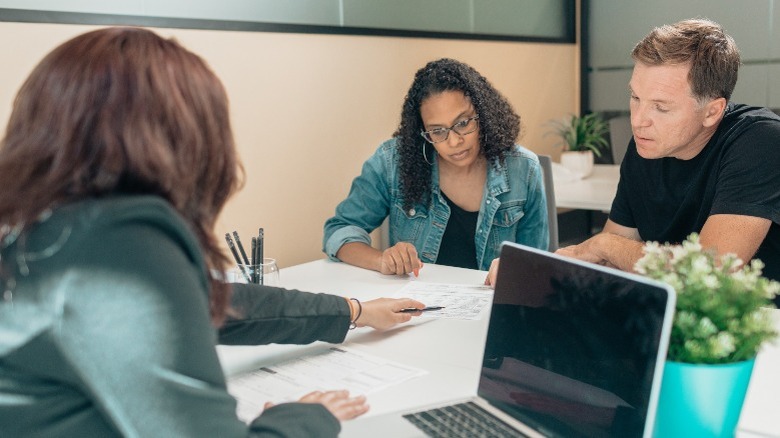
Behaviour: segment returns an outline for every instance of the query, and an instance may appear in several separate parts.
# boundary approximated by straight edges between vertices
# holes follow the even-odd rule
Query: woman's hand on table
[[[495,286],[499,265],[499,258],[495,258],[491,263],[487,276],[485,280],[484,284],[495,288]]]
[[[423,263],[419,258],[416,248],[411,243],[405,242],[400,242],[383,251],[381,255],[380,266],[379,272],[386,275],[404,275],[412,273],[417,277],[419,274],[419,269],[423,268]]]
[[[405,309],[421,309],[426,306],[422,303],[413,299],[403,298],[398,299],[388,298],[379,298],[373,300],[362,302],[362,312],[355,322],[358,327],[368,326],[378,330],[386,330],[398,324],[407,322],[414,316],[419,316],[422,312],[401,312]]]
[[[369,410],[369,406],[366,402],[365,396],[349,397],[349,392],[345,390],[335,390],[333,391],[315,391],[305,395],[297,401],[300,403],[320,403],[335,417],[341,421],[353,419],[363,414]],[[265,404],[264,408],[269,409],[275,405],[269,402]]]

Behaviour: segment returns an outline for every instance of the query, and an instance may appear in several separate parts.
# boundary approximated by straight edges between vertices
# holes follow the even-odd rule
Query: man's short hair
[[[729,100],[737,81],[740,58],[739,51],[732,37],[726,34],[719,24],[706,19],[690,19],[655,28],[633,48],[632,57],[635,61],[650,66],[684,64],[688,63],[691,67],[688,78],[694,97],[701,103],[709,99],[723,98]]]

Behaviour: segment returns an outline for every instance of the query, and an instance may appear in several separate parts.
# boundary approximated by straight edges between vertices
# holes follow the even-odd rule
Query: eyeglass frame
[[[454,131],[457,135],[464,136],[470,134],[476,131],[479,127],[479,114],[460,121],[454,124],[448,128],[436,128],[432,130],[427,131],[423,131],[419,134],[428,142],[432,144],[440,143],[448,140],[450,131]],[[455,128],[459,125],[463,125],[464,127],[474,120],[478,121],[474,129],[468,132],[460,132]],[[441,140],[437,141],[433,141],[431,137],[431,132],[442,130],[446,133],[445,137]]]

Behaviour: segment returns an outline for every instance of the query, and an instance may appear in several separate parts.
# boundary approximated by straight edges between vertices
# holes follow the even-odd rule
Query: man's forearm
[[[615,234],[607,232],[603,232],[590,239],[591,250],[607,264],[624,271],[633,272],[635,263],[643,256],[643,250],[644,242],[635,240]]]

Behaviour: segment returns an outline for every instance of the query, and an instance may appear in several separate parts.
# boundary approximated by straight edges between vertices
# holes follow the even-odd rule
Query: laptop
[[[501,248],[500,261],[477,391],[474,397],[344,422],[341,436],[410,437],[441,436],[616,437],[651,437],[676,298],[673,288],[637,275],[583,262],[506,241]],[[440,424],[454,422],[453,433]]]

